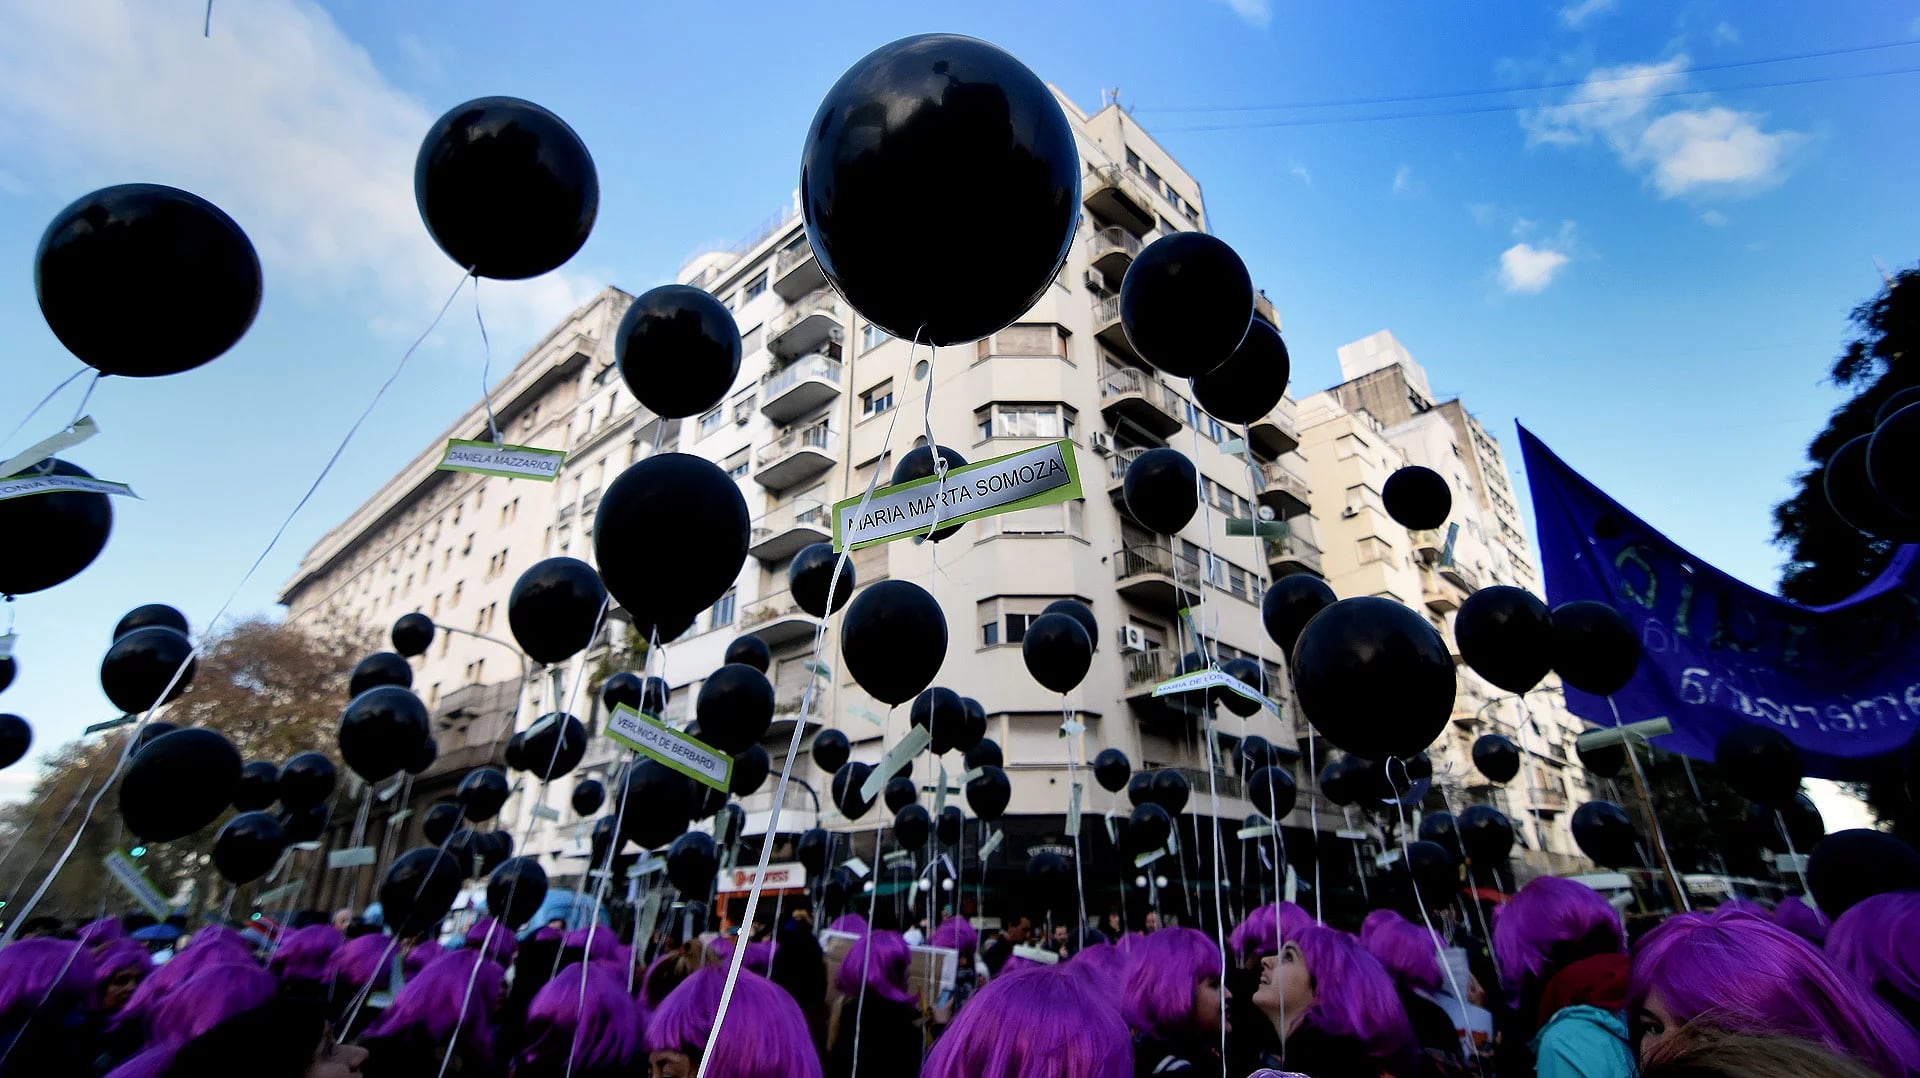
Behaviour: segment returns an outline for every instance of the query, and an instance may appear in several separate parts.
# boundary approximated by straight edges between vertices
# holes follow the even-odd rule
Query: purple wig
[[[131,940],[122,939],[106,944],[94,953],[95,972],[95,1007],[103,1006],[103,997],[109,982],[117,976],[130,971],[138,973],[142,981],[151,974],[154,968],[149,953],[142,945]]]
[[[1824,948],[1831,961],[1878,991],[1892,993],[1904,999],[1920,1001],[1920,891],[1882,893],[1859,901],[1833,923]]]
[[[611,930],[595,930],[581,929],[566,933],[563,942],[563,951],[575,951],[583,953],[590,961],[607,961],[618,962],[617,943]]]
[[[272,975],[251,962],[211,965],[204,967],[153,1006],[150,1020],[151,1040],[177,1045],[201,1035],[228,1018],[262,1005],[274,998],[278,985]]]
[[[1390,918],[1364,925],[1360,943],[1400,985],[1424,992],[1434,992],[1440,988],[1444,977],[1439,962],[1439,940],[1434,931],[1406,920],[1398,914],[1388,911]]]
[[[896,932],[882,930],[869,932],[851,945],[838,970],[835,987],[846,997],[859,997],[863,987],[892,1002],[915,1006],[919,999],[909,986],[911,951],[903,936]]]
[[[929,940],[930,946],[955,950],[964,960],[973,957],[977,950],[979,937],[978,932],[968,920],[959,916],[949,916],[935,928]]]
[[[935,1044],[920,1078],[972,1078],[989,1075],[1011,1078],[1128,1078],[1134,1072],[1128,1030],[1112,1003],[1095,985],[1071,971],[1090,954],[1107,948],[1089,948],[1064,966],[1037,965],[993,979],[974,995]]]
[[[1156,931],[1134,947],[1124,994],[1123,1012],[1126,1022],[1137,1032],[1160,1039],[1173,1039],[1195,1028],[1195,987],[1209,978],[1218,979],[1222,973],[1222,953],[1213,939],[1195,928],[1171,927]]]
[[[329,923],[321,923],[293,930],[287,934],[269,961],[268,968],[286,984],[308,987],[325,985],[330,959],[346,945],[345,937]]]
[[[464,937],[466,948],[484,948],[488,958],[503,966],[511,966],[517,947],[517,941],[513,932],[505,925],[490,917],[483,917],[470,926]]]
[[[1541,876],[1524,885],[1507,904],[1495,908],[1492,930],[1494,952],[1505,987],[1517,995],[1528,978],[1541,983],[1569,963],[1597,954],[1626,952],[1625,934],[1620,915],[1598,891],[1572,880]]]
[[[1229,948],[1236,964],[1244,964],[1253,959],[1276,953],[1284,942],[1315,923],[1311,915],[1294,903],[1282,901],[1252,909],[1229,936]]]
[[[822,1069],[801,1008],[786,991],[757,975],[742,974],[737,980],[726,1019],[735,1024],[724,1027],[708,1064],[708,1078],[820,1078]],[[713,1028],[727,971],[715,966],[698,970],[671,992],[650,1018],[644,1042],[648,1051],[680,1052],[698,1061]]]
[[[375,979],[381,972],[395,941],[381,934],[369,934],[350,939],[331,956],[326,966],[325,975],[335,995],[350,998]]]
[[[743,969],[766,976],[770,971],[773,954],[773,945],[769,942],[751,942],[746,945],[746,952],[743,962]],[[710,950],[723,966],[730,963],[736,944],[734,939],[723,938],[715,941]]]
[[[1643,937],[1634,956],[1627,1000],[1629,1011],[1638,1011],[1655,992],[1674,1019],[1723,1031],[1808,1040],[1854,1058],[1885,1075],[1920,1075],[1920,1039],[1885,1003],[1805,941],[1765,919],[1738,913],[1693,913],[1672,917]]]
[[[436,941],[428,940],[417,944],[408,950],[402,961],[403,975],[408,978],[415,977],[436,959],[448,952]]]
[[[1121,1013],[1124,987],[1127,981],[1131,963],[1126,953],[1114,943],[1085,947],[1065,963],[1065,967],[1096,992],[1112,1009],[1117,1017]]]
[[[214,948],[230,946],[237,947],[251,954],[251,947],[246,940],[238,931],[223,925],[209,924],[192,934],[187,946],[181,953],[185,953],[203,948]]]
[[[105,917],[96,920],[80,928],[75,938],[84,946],[97,949],[107,944],[125,939],[126,933],[124,926],[116,917]]]
[[[365,1033],[368,1039],[403,1039],[444,1046],[458,1024],[461,1038],[458,1050],[481,1060],[492,1059],[492,1024],[501,1000],[505,977],[504,969],[475,952],[457,951],[441,956],[401,989],[385,1012]],[[463,1018],[462,1001],[466,1003]]]
[[[510,1075],[525,1073],[563,1073],[570,1068],[576,1072],[609,1074],[645,1071],[647,1062],[634,1002],[627,996],[624,983],[599,965],[590,963],[585,970],[577,963],[568,965],[536,993],[529,1004],[524,1032],[527,1046],[510,1068]]]
[[[1303,1022],[1329,1035],[1357,1040],[1387,1071],[1397,1074],[1417,1050],[1415,1036],[1393,981],[1384,967],[1353,937],[1339,931],[1315,925],[1287,942],[1299,948],[1313,984],[1314,1000],[1301,1017]]]
[[[1783,900],[1776,906],[1773,916],[1775,923],[1818,946],[1826,942],[1831,925],[1829,919],[1800,896],[1792,896]]]
[[[113,1028],[134,1030],[144,1035],[150,1031],[149,1018],[160,1001],[177,990],[193,975],[210,966],[252,963],[251,952],[235,933],[211,925],[195,936],[188,946],[148,975],[114,1019]]]
[[[848,933],[854,935],[865,935],[869,930],[869,924],[863,916],[853,912],[845,912],[828,925],[828,930]]]
[[[50,939],[30,939],[16,942],[0,950],[0,1027],[10,1029],[43,1010],[51,1014],[64,1014],[89,1007],[97,975],[95,958],[73,941]]]

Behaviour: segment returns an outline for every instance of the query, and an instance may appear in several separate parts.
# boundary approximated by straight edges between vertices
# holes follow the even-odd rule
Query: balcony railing
[[[1112,481],[1119,482],[1124,480],[1126,473],[1132,462],[1147,451],[1145,448],[1137,447],[1118,448],[1109,460],[1109,474]]]
[[[1291,533],[1285,536],[1266,539],[1267,556],[1270,565],[1281,562],[1292,562],[1309,569],[1316,574],[1323,574],[1321,552],[1317,545],[1309,539],[1297,533]]]
[[[762,466],[768,465],[801,450],[812,449],[831,455],[836,442],[835,434],[824,421],[798,431],[791,432],[759,450],[755,461]]]
[[[1102,326],[1119,323],[1121,317],[1119,298],[1118,294],[1102,295],[1096,303],[1096,323]]]
[[[821,502],[806,500],[782,507],[764,515],[752,523],[750,544],[756,546],[796,527],[814,527],[831,532],[831,518],[829,508]]]
[[[1092,167],[1083,185],[1085,204],[1097,213],[1134,232],[1143,233],[1152,229],[1158,221],[1152,197],[1143,186],[1118,164]]]
[[[1110,226],[1098,230],[1094,235],[1090,250],[1090,261],[1104,273],[1108,273],[1110,267],[1124,274],[1125,269],[1139,253],[1142,247],[1141,239],[1125,228]],[[1109,283],[1117,283],[1109,275]]]
[[[1126,688],[1131,691],[1150,687],[1177,675],[1177,659],[1170,650],[1156,648],[1124,655],[1126,675]]]
[[[1277,460],[1262,466],[1261,473],[1266,483],[1261,493],[1266,494],[1287,495],[1303,504],[1310,504],[1310,490],[1306,480]]]
[[[842,364],[824,354],[816,353],[802,357],[785,367],[766,376],[763,380],[763,395],[769,398],[785,392],[806,378],[820,378],[837,384],[841,382]]]
[[[1171,550],[1156,546],[1126,547],[1116,552],[1114,559],[1116,582],[1124,582],[1132,578],[1147,576],[1171,577],[1183,590],[1197,590],[1204,576],[1198,560],[1174,554]]]
[[[742,629],[750,629],[782,618],[795,617],[812,618],[799,605],[789,591],[782,591],[747,604],[741,611],[739,623]]]
[[[810,243],[803,242],[784,249],[778,253],[775,263],[775,275],[783,275],[814,257]]]

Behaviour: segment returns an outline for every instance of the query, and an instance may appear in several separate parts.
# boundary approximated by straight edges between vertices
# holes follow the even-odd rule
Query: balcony
[[[1095,303],[1095,334],[1099,341],[1123,357],[1138,359],[1138,354],[1127,337],[1120,316],[1119,298],[1116,293],[1097,296]]]
[[[813,635],[821,622],[801,609],[788,591],[781,591],[746,605],[741,612],[738,626],[743,634],[757,636],[772,649]]]
[[[1124,417],[1157,437],[1167,438],[1179,432],[1185,412],[1185,400],[1147,371],[1134,368],[1110,369],[1100,383],[1100,402],[1103,415],[1112,423]]]
[[[1153,696],[1153,689],[1158,684],[1179,674],[1179,658],[1172,650],[1156,648],[1122,655],[1126,676],[1122,698],[1137,714],[1143,722],[1170,723],[1184,723],[1201,717],[1200,694],[1179,694],[1160,697]]]
[[[1174,611],[1197,599],[1203,576],[1202,569],[1196,560],[1176,555],[1165,547],[1144,546],[1124,548],[1116,552],[1113,558],[1117,590],[1125,598],[1145,605]]]
[[[780,356],[798,356],[817,351],[830,341],[838,344],[846,318],[845,311],[837,295],[829,291],[816,291],[794,305],[777,323],[768,341],[769,350]]]
[[[1289,534],[1282,537],[1268,538],[1265,543],[1269,571],[1275,579],[1304,572],[1324,577],[1320,549],[1304,531],[1303,522],[1311,518],[1297,517],[1289,521]]]
[[[1251,424],[1249,429],[1250,447],[1255,455],[1270,460],[1297,449],[1301,442],[1294,414],[1294,401],[1284,398],[1281,402],[1265,416]]]
[[[1124,481],[1125,475],[1132,462],[1147,450],[1140,447],[1122,447],[1116,449],[1108,464],[1109,482],[1109,493],[1116,506],[1124,508]]]
[[[1441,532],[1436,529],[1409,530],[1409,536],[1412,542],[1416,559],[1428,565],[1435,565],[1440,559],[1444,549],[1444,540]]]
[[[824,272],[814,255],[810,244],[804,234],[797,241],[780,251],[776,257],[772,286],[774,291],[784,300],[790,302],[820,288],[826,281]]]
[[[1477,579],[1472,572],[1456,564],[1451,563],[1440,566],[1439,571],[1440,576],[1455,587],[1468,594],[1472,593],[1478,589]]]
[[[1258,473],[1264,483],[1257,495],[1260,504],[1272,507],[1278,517],[1285,519],[1310,513],[1310,490],[1306,479],[1292,468],[1291,464],[1276,459],[1261,466]]]
[[[838,397],[841,392],[842,369],[839,346],[829,344],[826,350],[802,356],[786,366],[765,376],[762,381],[762,413],[774,423],[786,423],[811,413]]]
[[[1278,329],[1281,325],[1276,309],[1262,289],[1255,293],[1254,312],[1255,316],[1261,318]]]
[[[1090,259],[1092,266],[1104,276],[1111,287],[1117,288],[1128,268],[1141,251],[1142,243],[1138,236],[1123,228],[1110,226],[1098,230],[1094,235],[1090,248]]]
[[[824,420],[800,430],[788,432],[773,443],[760,449],[756,455],[755,481],[771,491],[782,491],[820,475],[832,468],[837,447],[837,437]]]
[[[1143,236],[1155,227],[1158,220],[1151,197],[1144,186],[1118,164],[1093,167],[1083,181],[1083,203],[1089,211],[1137,236]]]
[[[1458,609],[1461,597],[1452,589],[1429,578],[1423,585],[1422,596],[1424,604],[1431,612],[1443,615]]]
[[[806,546],[831,540],[831,521],[829,507],[816,501],[806,500],[774,510],[754,521],[751,528],[749,553],[763,562],[776,563],[791,557]]]

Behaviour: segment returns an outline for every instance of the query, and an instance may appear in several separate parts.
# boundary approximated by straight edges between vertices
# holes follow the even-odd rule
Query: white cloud
[[[341,297],[372,324],[405,324],[415,333],[460,275],[417,219],[412,182],[413,157],[435,113],[391,84],[320,7],[302,0],[260,0],[220,8],[211,38],[202,38],[196,3],[141,0],[65,0],[57,4],[0,4],[0,157],[34,186],[74,192],[133,179],[180,185],[216,202],[247,229],[264,262],[270,296],[290,284]],[[563,272],[526,282],[493,284],[486,290],[489,321],[512,333],[544,328],[592,293],[593,287]]]
[[[1477,226],[1485,227],[1493,223],[1498,219],[1500,211],[1498,205],[1491,203],[1469,203],[1465,208]]]
[[[1700,220],[1710,227],[1718,228],[1723,227],[1728,223],[1728,217],[1719,210],[1710,209],[1700,214]]]
[[[1591,17],[1611,11],[1616,7],[1617,0],[1576,0],[1576,2],[1568,4],[1559,10],[1559,16],[1563,24],[1569,27],[1578,27]]]
[[[1509,293],[1524,294],[1538,294],[1546,288],[1569,261],[1569,256],[1561,251],[1531,245],[1527,243],[1517,243],[1501,253],[1499,274],[1502,285]]]
[[[1269,0],[1220,0],[1236,14],[1241,20],[1254,27],[1265,29],[1271,22],[1271,12]]]
[[[1295,162],[1290,165],[1289,174],[1298,179],[1303,183],[1310,186],[1312,182],[1312,177],[1308,168],[1303,164]]]
[[[1411,196],[1419,194],[1424,186],[1416,180],[1409,165],[1400,164],[1395,171],[1391,186],[1392,193],[1396,195]]]
[[[1527,111],[1520,116],[1530,145],[1575,146],[1600,141],[1627,167],[1642,174],[1661,196],[1736,194],[1776,184],[1783,178],[1789,155],[1806,137],[1796,131],[1765,131],[1763,115],[1721,107],[1665,108],[1660,97],[1685,87],[1688,57],[1680,55],[1663,62],[1595,69],[1563,104]]]
[[[1736,44],[1740,42],[1741,36],[1737,28],[1727,21],[1721,20],[1711,31],[1710,38],[1713,44],[1720,46]]]

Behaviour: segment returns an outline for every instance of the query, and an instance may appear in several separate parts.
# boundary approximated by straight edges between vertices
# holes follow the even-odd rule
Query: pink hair
[[[1831,924],[1828,918],[1804,899],[1798,896],[1789,896],[1776,906],[1773,916],[1775,923],[1816,945],[1824,944],[1827,939]]]
[[[488,958],[504,966],[510,965],[517,949],[517,940],[512,930],[490,917],[482,917],[469,927],[464,936],[465,945],[470,948],[484,948]]]
[[[709,1078],[821,1078],[822,1068],[800,1007],[787,992],[758,975],[744,974],[737,980],[726,1018],[735,1024],[724,1028],[706,1065]],[[714,965],[698,970],[673,990],[649,1018],[645,1040],[648,1052],[676,1051],[696,1058],[703,1053],[717,1017],[726,971]]]
[[[402,961],[403,975],[410,978],[416,976],[432,962],[448,952],[436,941],[428,940],[417,944],[408,951]]]
[[[635,1013],[635,1003],[626,994],[624,982],[600,964],[590,963],[585,971],[576,963],[566,966],[534,995],[528,1007],[525,1031],[526,1048],[514,1062],[509,1075],[526,1072],[557,1073],[570,1069],[582,1074],[614,1074],[647,1069],[641,1025]]]
[[[1111,999],[1073,969],[1090,955],[1110,948],[1089,947],[1063,967],[1036,964],[991,980],[966,1004],[928,1057],[920,1078],[973,1078],[990,1075],[1000,1078],[1128,1078],[1134,1072],[1128,1030]]]
[[[956,950],[962,958],[971,958],[977,952],[979,933],[965,917],[949,916],[935,928],[929,940],[929,946]]]
[[[146,1048],[111,1071],[106,1078],[156,1078],[166,1072],[180,1047],[233,1017],[263,1005],[273,999],[278,985],[272,975],[249,962],[207,965],[155,1005],[149,1024],[153,1031]]]
[[[1130,969],[1130,960],[1118,945],[1102,944],[1084,948],[1065,963],[1066,968],[1097,993],[1119,1014],[1122,1006],[1123,992]]]
[[[135,1030],[144,1035],[150,1032],[149,1017],[160,1001],[177,990],[191,977],[202,969],[212,965],[252,963],[251,952],[235,933],[210,926],[195,937],[188,946],[148,975],[113,1020],[112,1028]]]
[[[103,917],[83,926],[76,935],[76,939],[84,946],[96,949],[103,946],[126,938],[126,930],[117,917]]]

